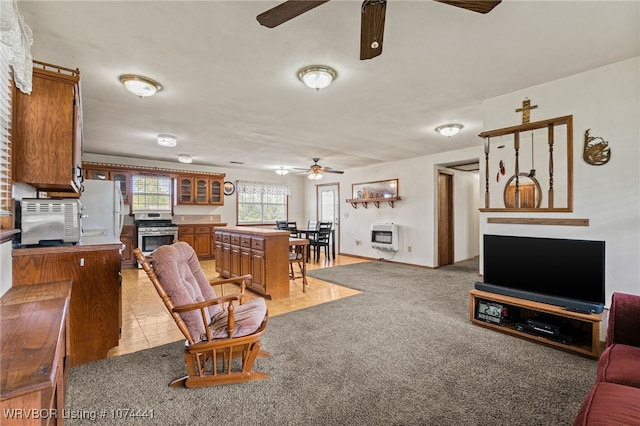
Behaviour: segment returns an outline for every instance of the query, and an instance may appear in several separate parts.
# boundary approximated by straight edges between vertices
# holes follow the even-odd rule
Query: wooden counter
[[[64,408],[66,374],[68,365],[67,359],[68,341],[68,314],[72,285],[69,281],[11,287],[0,299],[1,352],[0,357],[0,396],[2,415],[2,424],[62,424],[62,416],[54,416],[54,413],[61,413]],[[52,418],[40,418],[44,416],[52,416]]]
[[[121,265],[120,250],[122,246],[120,242],[114,243],[109,240],[94,240],[101,243],[70,246],[25,248],[12,249],[13,262],[13,287],[57,281],[72,281],[73,285],[69,309],[70,328],[69,359],[70,367],[100,359],[106,358],[108,351],[119,344],[121,321]]]
[[[269,299],[289,297],[289,231],[260,228],[238,227],[223,227],[215,229],[216,270],[225,278],[251,274],[253,279],[248,289]]]

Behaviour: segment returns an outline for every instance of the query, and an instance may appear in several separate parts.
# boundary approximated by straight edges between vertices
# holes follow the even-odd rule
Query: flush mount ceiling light
[[[128,74],[120,77],[120,81],[128,91],[140,98],[152,96],[158,91],[162,90],[162,86],[157,82],[149,78],[137,75]]]
[[[158,145],[165,147],[175,147],[177,144],[177,139],[175,136],[164,134],[160,134],[162,135],[158,135],[157,141]]]
[[[178,159],[179,162],[188,164],[193,162],[191,161],[193,161],[191,156],[188,154],[179,154]]]
[[[444,136],[450,137],[453,136],[459,132],[463,127],[463,125],[459,124],[445,124],[447,125],[442,125],[437,127],[435,130],[439,133]]]
[[[323,178],[323,174],[318,171],[313,171],[306,177],[311,180],[319,180]]]
[[[299,71],[298,76],[301,81],[307,86],[318,91],[327,87],[328,87],[337,76],[337,74],[335,70],[327,66],[314,65],[306,67]]]
[[[289,170],[285,169],[284,167],[280,167],[280,168],[275,170],[275,173],[281,176],[283,176],[289,173]]]

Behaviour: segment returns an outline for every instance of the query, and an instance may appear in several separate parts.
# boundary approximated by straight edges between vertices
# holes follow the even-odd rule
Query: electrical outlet
[[[185,218],[183,217],[185,216],[181,216],[181,220],[183,223]]]
[[[212,221],[213,221],[213,216],[209,216],[209,220]]]
[[[412,252],[412,247],[410,246],[408,246],[408,252]]]

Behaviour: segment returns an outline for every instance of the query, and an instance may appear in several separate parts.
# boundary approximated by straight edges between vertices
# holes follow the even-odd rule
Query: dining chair
[[[329,256],[329,249],[330,239],[332,227],[332,222],[319,222],[315,233],[311,234],[310,241],[310,247],[313,247],[314,255],[315,260],[319,260],[320,254],[320,249],[324,246],[325,256],[328,260]]]
[[[297,224],[295,221],[289,222],[287,222],[287,228],[285,229],[288,229],[292,238],[298,238],[299,236],[299,232],[297,228]]]

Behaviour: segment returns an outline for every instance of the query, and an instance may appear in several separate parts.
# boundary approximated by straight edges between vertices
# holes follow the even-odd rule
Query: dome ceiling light
[[[188,154],[179,154],[178,159],[179,162],[187,164],[192,163],[192,157]]]
[[[444,136],[449,137],[456,135],[463,127],[463,125],[459,124],[445,124],[447,125],[442,125],[437,127],[435,130],[439,133]]]
[[[158,145],[165,147],[175,147],[177,144],[177,138],[174,136],[166,134],[159,134],[157,140]]]
[[[328,87],[337,76],[336,72],[333,68],[326,66],[315,65],[306,67],[299,71],[298,76],[301,81],[307,86],[318,91],[327,87]]]
[[[152,96],[162,89],[162,86],[157,82],[149,78],[137,75],[128,74],[120,77],[120,81],[130,93],[134,94],[140,98]]]
[[[281,167],[277,169],[276,168],[275,173],[281,176],[283,176],[289,173],[289,170],[288,170],[283,167]]]

